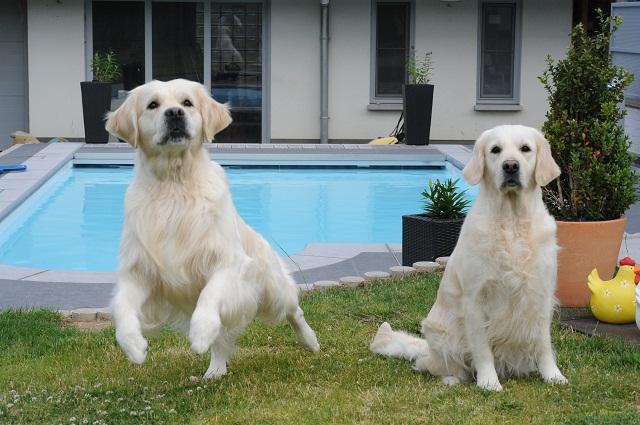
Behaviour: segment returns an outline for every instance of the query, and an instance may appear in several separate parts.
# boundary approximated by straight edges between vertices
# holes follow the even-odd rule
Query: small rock
[[[71,320],[78,322],[90,322],[95,321],[97,317],[97,313],[96,309],[92,308],[81,308],[72,310],[71,315]]]
[[[322,289],[341,286],[340,285],[340,283],[336,281],[322,280],[324,281],[315,281],[313,285],[314,289]]]
[[[448,257],[439,257],[434,260],[443,267],[447,267],[446,266],[448,262],[450,257],[446,256]]]
[[[109,308],[98,308],[100,309],[96,309],[96,314],[97,320],[101,320],[108,321],[112,320],[112,316],[111,309]]]
[[[383,280],[388,279],[391,277],[390,273],[382,271],[370,271],[363,274],[366,281],[377,280]]]
[[[417,272],[431,273],[436,271],[440,269],[441,265],[440,264],[436,262],[425,261],[421,261],[413,264],[413,268],[415,268]]]
[[[413,267],[405,266],[394,266],[390,268],[390,272],[392,277],[398,277],[411,274],[415,272],[416,271]]]
[[[339,279],[339,282],[346,287],[356,288],[357,287],[362,286],[365,281],[365,279],[361,277],[357,276],[346,276]]]
[[[314,290],[314,284],[312,283],[308,283],[310,284],[299,284],[298,286],[302,292],[306,292]]]
[[[58,310],[58,312],[62,317],[66,319],[70,319],[71,318],[72,312],[71,310]]]

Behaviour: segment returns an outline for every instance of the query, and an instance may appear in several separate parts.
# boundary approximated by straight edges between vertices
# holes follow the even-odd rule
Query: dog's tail
[[[427,354],[428,348],[428,344],[425,339],[400,331],[394,331],[388,322],[384,322],[380,326],[370,345],[370,350],[374,353],[381,355],[405,359],[412,361]]]

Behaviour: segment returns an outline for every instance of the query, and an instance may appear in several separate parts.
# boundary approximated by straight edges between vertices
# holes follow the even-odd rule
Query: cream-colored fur
[[[134,89],[120,108],[110,114],[106,126],[108,131],[138,148],[134,178],[127,191],[117,282],[112,304],[117,340],[127,356],[133,363],[143,363],[147,354],[147,342],[142,334],[166,324],[188,335],[193,352],[203,353],[211,348],[211,363],[204,377],[213,378],[225,375],[228,361],[234,349],[234,340],[256,316],[269,323],[278,323],[286,317],[296,332],[299,342],[312,351],[319,351],[316,335],[306,322],[298,303],[298,289],[280,259],[267,242],[241,219],[235,210],[223,169],[210,160],[202,142],[212,139],[215,134],[229,125],[231,118],[225,106],[214,101],[200,84],[184,80],[174,80],[167,82],[154,81]]]
[[[434,305],[422,323],[422,338],[394,331],[388,323],[383,324],[371,343],[371,350],[379,354],[415,360],[415,368],[442,377],[444,384],[454,384],[475,377],[478,387],[489,390],[502,390],[499,377],[526,375],[537,370],[548,383],[564,383],[568,382],[556,365],[550,337],[550,328],[555,299],[557,260],[556,225],[542,201],[541,187],[560,175],[560,171],[552,157],[548,143],[538,130],[523,126],[505,125],[484,132],[475,144],[472,159],[462,172],[469,184],[481,184],[478,196],[464,222],[459,239],[445,270]],[[502,168],[506,161],[518,163],[519,184],[512,182]]]

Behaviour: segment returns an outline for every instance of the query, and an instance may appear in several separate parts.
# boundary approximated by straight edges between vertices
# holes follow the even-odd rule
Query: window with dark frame
[[[407,75],[406,64],[410,51],[410,2],[376,2],[375,55],[375,97],[382,98],[399,98],[402,94],[402,86],[406,81]]]
[[[516,3],[499,2],[493,3],[484,1],[481,8],[481,32],[479,94],[479,100],[501,99],[506,100],[515,99],[516,24]]]

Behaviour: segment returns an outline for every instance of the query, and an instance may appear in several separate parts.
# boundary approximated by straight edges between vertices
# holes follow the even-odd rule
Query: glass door
[[[260,143],[262,139],[262,42],[263,7],[261,3],[249,2],[231,2],[227,3],[211,2],[211,87],[213,98],[222,103],[226,103],[230,106],[233,122],[229,127],[216,136],[216,143]]]

